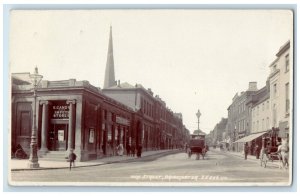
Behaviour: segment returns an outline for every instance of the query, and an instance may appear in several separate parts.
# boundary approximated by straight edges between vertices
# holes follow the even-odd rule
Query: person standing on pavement
[[[131,147],[129,143],[127,143],[126,148],[127,157],[128,156],[130,156]]]
[[[255,150],[256,159],[259,159],[260,151],[259,147],[260,146],[256,145]]]
[[[249,147],[247,141],[244,145],[244,150],[245,160],[247,160],[247,156],[249,151]]]
[[[72,163],[74,168],[75,166],[75,161],[77,157],[75,153],[74,154],[73,149],[71,149],[70,152],[68,159],[69,158],[68,162],[69,160],[70,164],[70,170],[71,172]]]
[[[141,158],[142,151],[142,147],[139,143],[137,150],[137,157],[140,158]]]

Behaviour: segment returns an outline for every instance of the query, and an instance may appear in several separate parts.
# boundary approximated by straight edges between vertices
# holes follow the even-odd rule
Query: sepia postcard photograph
[[[231,186],[256,187],[289,187],[293,184],[294,100],[294,10],[286,8],[258,9],[137,9],[50,9],[9,9],[8,72],[9,76],[8,99],[9,121],[8,130],[8,182],[11,187],[33,186],[82,186],[163,187],[167,186],[204,187]]]

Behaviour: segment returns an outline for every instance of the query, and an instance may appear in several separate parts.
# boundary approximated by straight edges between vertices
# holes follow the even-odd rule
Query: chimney
[[[249,82],[249,86],[248,91],[257,91],[257,82]]]

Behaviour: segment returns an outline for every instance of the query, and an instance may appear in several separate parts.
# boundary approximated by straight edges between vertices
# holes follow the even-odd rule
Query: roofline
[[[275,55],[278,57],[281,55],[290,48],[290,40],[289,40],[282,46],[281,46],[277,54]]]

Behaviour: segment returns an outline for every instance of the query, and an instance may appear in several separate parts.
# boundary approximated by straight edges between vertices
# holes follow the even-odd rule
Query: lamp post
[[[32,129],[31,136],[30,151],[30,155],[28,165],[29,168],[37,168],[39,167],[37,151],[37,137],[36,118],[36,100],[37,96],[36,94],[37,88],[39,84],[43,77],[43,76],[38,74],[38,69],[36,66],[34,74],[30,74],[30,77],[32,81],[33,87],[33,95],[34,99],[33,108],[33,114]]]
[[[198,135],[200,131],[199,130],[200,130],[199,127],[199,121],[201,114],[199,108],[196,114],[198,120]]]

